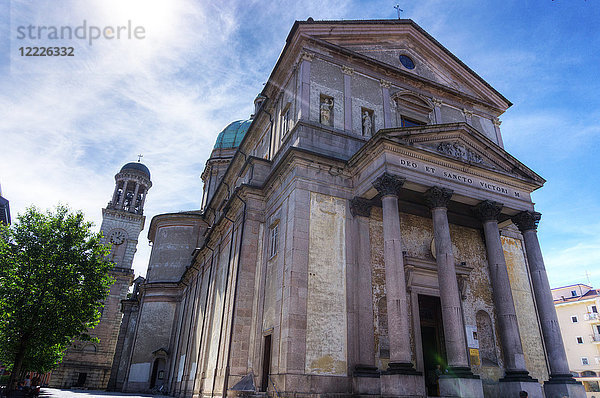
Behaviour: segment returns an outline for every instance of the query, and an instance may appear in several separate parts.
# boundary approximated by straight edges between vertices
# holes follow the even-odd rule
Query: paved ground
[[[112,398],[128,397],[133,398],[152,397],[156,398],[165,397],[164,395],[135,394],[131,394],[101,391],[83,390],[66,390],[46,388],[42,388],[40,395],[40,398],[91,398],[95,397]]]

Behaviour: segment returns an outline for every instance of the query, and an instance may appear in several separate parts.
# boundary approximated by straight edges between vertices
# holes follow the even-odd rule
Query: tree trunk
[[[16,389],[24,358],[25,354],[25,350],[26,344],[23,338],[20,343],[19,348],[14,360],[14,365],[10,377],[8,384],[8,391],[12,391]]]

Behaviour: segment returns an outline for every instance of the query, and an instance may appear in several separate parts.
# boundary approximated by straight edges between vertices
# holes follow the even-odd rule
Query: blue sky
[[[4,196],[10,200],[13,216],[31,204],[47,209],[60,202],[81,210],[99,226],[102,209],[111,198],[115,172],[141,152],[154,180],[146,205],[146,228],[153,214],[198,208],[202,197],[201,173],[218,132],[232,120],[245,119],[252,113],[252,100],[260,92],[275,63],[294,20],[318,19],[373,19],[396,18],[395,1],[312,0],[308,1],[193,1],[169,0],[0,1],[0,180]],[[515,104],[501,118],[505,149],[549,181],[532,197],[543,216],[539,232],[552,287],[587,281],[586,271],[593,286],[600,287],[600,182],[597,156],[600,152],[600,0],[481,1],[415,0],[399,2],[405,17],[416,22]],[[17,39],[17,27],[24,24],[80,26],[83,20],[100,27],[128,24],[145,27],[143,40],[97,40],[90,45],[83,40],[72,41],[75,57],[20,57],[18,48],[35,42]],[[137,274],[145,274],[149,253],[145,229],[141,235],[134,267]],[[42,40],[34,43],[57,45],[57,41]]]

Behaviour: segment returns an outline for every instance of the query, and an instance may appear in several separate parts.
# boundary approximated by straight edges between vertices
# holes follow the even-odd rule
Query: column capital
[[[501,203],[488,200],[484,200],[477,205],[474,209],[476,214],[483,222],[493,220],[497,220],[503,206]]]
[[[473,111],[468,110],[465,108],[464,107],[462,111],[465,116],[465,117],[469,118],[472,118],[474,113]]]
[[[380,84],[382,88],[390,88],[391,86],[391,82],[387,81],[383,79],[380,79]]]
[[[501,125],[502,121],[497,118],[494,118],[492,121],[492,122],[494,126],[499,127]]]
[[[343,65],[342,68],[342,73],[348,75],[352,75],[354,73],[354,69],[350,67]]]
[[[453,194],[453,190],[436,186],[433,186],[424,193],[425,201],[430,209],[442,207],[446,208]]]
[[[441,107],[443,105],[443,101],[442,100],[437,98],[433,98],[432,101],[434,105],[435,106],[437,107]]]
[[[521,232],[524,232],[528,230],[537,230],[538,223],[541,218],[541,214],[537,212],[533,211],[524,211],[517,214],[511,218],[513,223],[518,227]]]
[[[309,52],[303,51],[301,53],[301,59],[304,60],[309,61],[309,62],[313,60],[314,56],[314,54]]]
[[[360,197],[356,196],[350,200],[350,211],[353,217],[360,216],[365,217],[369,217],[371,212],[372,204],[370,200]]]
[[[404,183],[406,179],[393,174],[385,172],[372,183],[375,189],[380,193],[382,197],[390,195],[397,195]]]

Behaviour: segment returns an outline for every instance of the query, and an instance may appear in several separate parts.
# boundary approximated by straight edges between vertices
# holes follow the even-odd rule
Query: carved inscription
[[[422,171],[445,179],[472,186],[481,189],[520,199],[527,197],[521,192],[513,189],[494,182],[494,183],[475,177],[441,168],[441,167],[429,165],[411,160],[405,159],[397,159],[400,165],[408,169]]]

